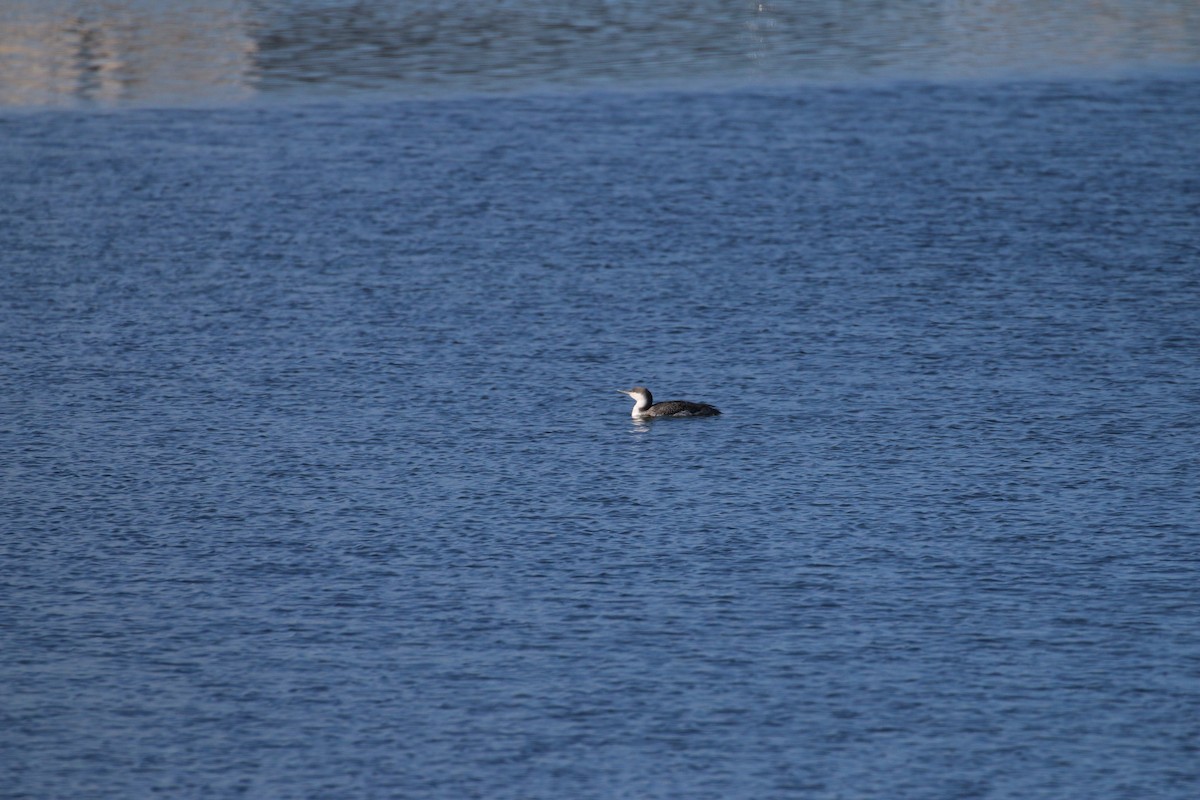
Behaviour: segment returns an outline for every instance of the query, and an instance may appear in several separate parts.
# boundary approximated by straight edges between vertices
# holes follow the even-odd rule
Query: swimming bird
[[[639,419],[661,417],[679,417],[714,416],[722,413],[715,407],[708,404],[677,400],[654,403],[652,393],[645,387],[638,386],[628,390],[616,390],[622,393],[628,395],[635,400],[635,405],[632,410],[632,418]]]

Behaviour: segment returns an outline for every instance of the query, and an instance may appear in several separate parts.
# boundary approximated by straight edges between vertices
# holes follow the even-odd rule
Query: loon
[[[654,403],[652,393],[645,387],[638,386],[628,390],[616,390],[631,397],[636,401],[631,414],[634,419],[641,419],[659,417],[681,417],[714,416],[721,413],[716,407],[707,404],[676,400]]]

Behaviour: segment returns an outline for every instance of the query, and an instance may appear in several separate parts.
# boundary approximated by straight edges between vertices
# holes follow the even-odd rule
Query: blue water
[[[526,91],[419,99],[357,96],[139,107],[4,110],[0,121],[0,798],[272,797],[287,798],[1193,798],[1200,795],[1200,143],[1200,82],[1184,71],[1125,77],[843,81],[707,88]],[[721,417],[637,423],[619,387],[720,406]]]

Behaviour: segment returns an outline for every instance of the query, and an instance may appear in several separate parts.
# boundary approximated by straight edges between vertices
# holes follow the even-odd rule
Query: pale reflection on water
[[[6,106],[227,101],[259,95],[367,90],[416,95],[450,92],[500,92],[544,88],[766,83],[882,77],[936,78],[1080,72],[1089,73],[1200,64],[1200,3],[1129,0],[1016,0],[1008,3],[839,1],[775,3],[716,0],[663,0],[659,2],[341,2],[262,0],[180,0],[108,2],[9,0],[0,13],[0,103]]]
[[[63,104],[91,101],[107,104],[168,100],[229,99],[248,97],[258,92],[257,44],[252,19],[245,2],[69,2],[47,3],[22,2],[8,3],[0,29],[0,104],[9,106]]]

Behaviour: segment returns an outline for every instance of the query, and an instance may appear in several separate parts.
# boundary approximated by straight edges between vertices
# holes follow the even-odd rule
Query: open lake
[[[1200,792],[1200,10],[1192,3],[680,3],[478,4],[212,2],[7,4],[0,68],[0,798],[687,798],[1192,800]],[[636,422],[623,388],[718,405],[720,417]]]

